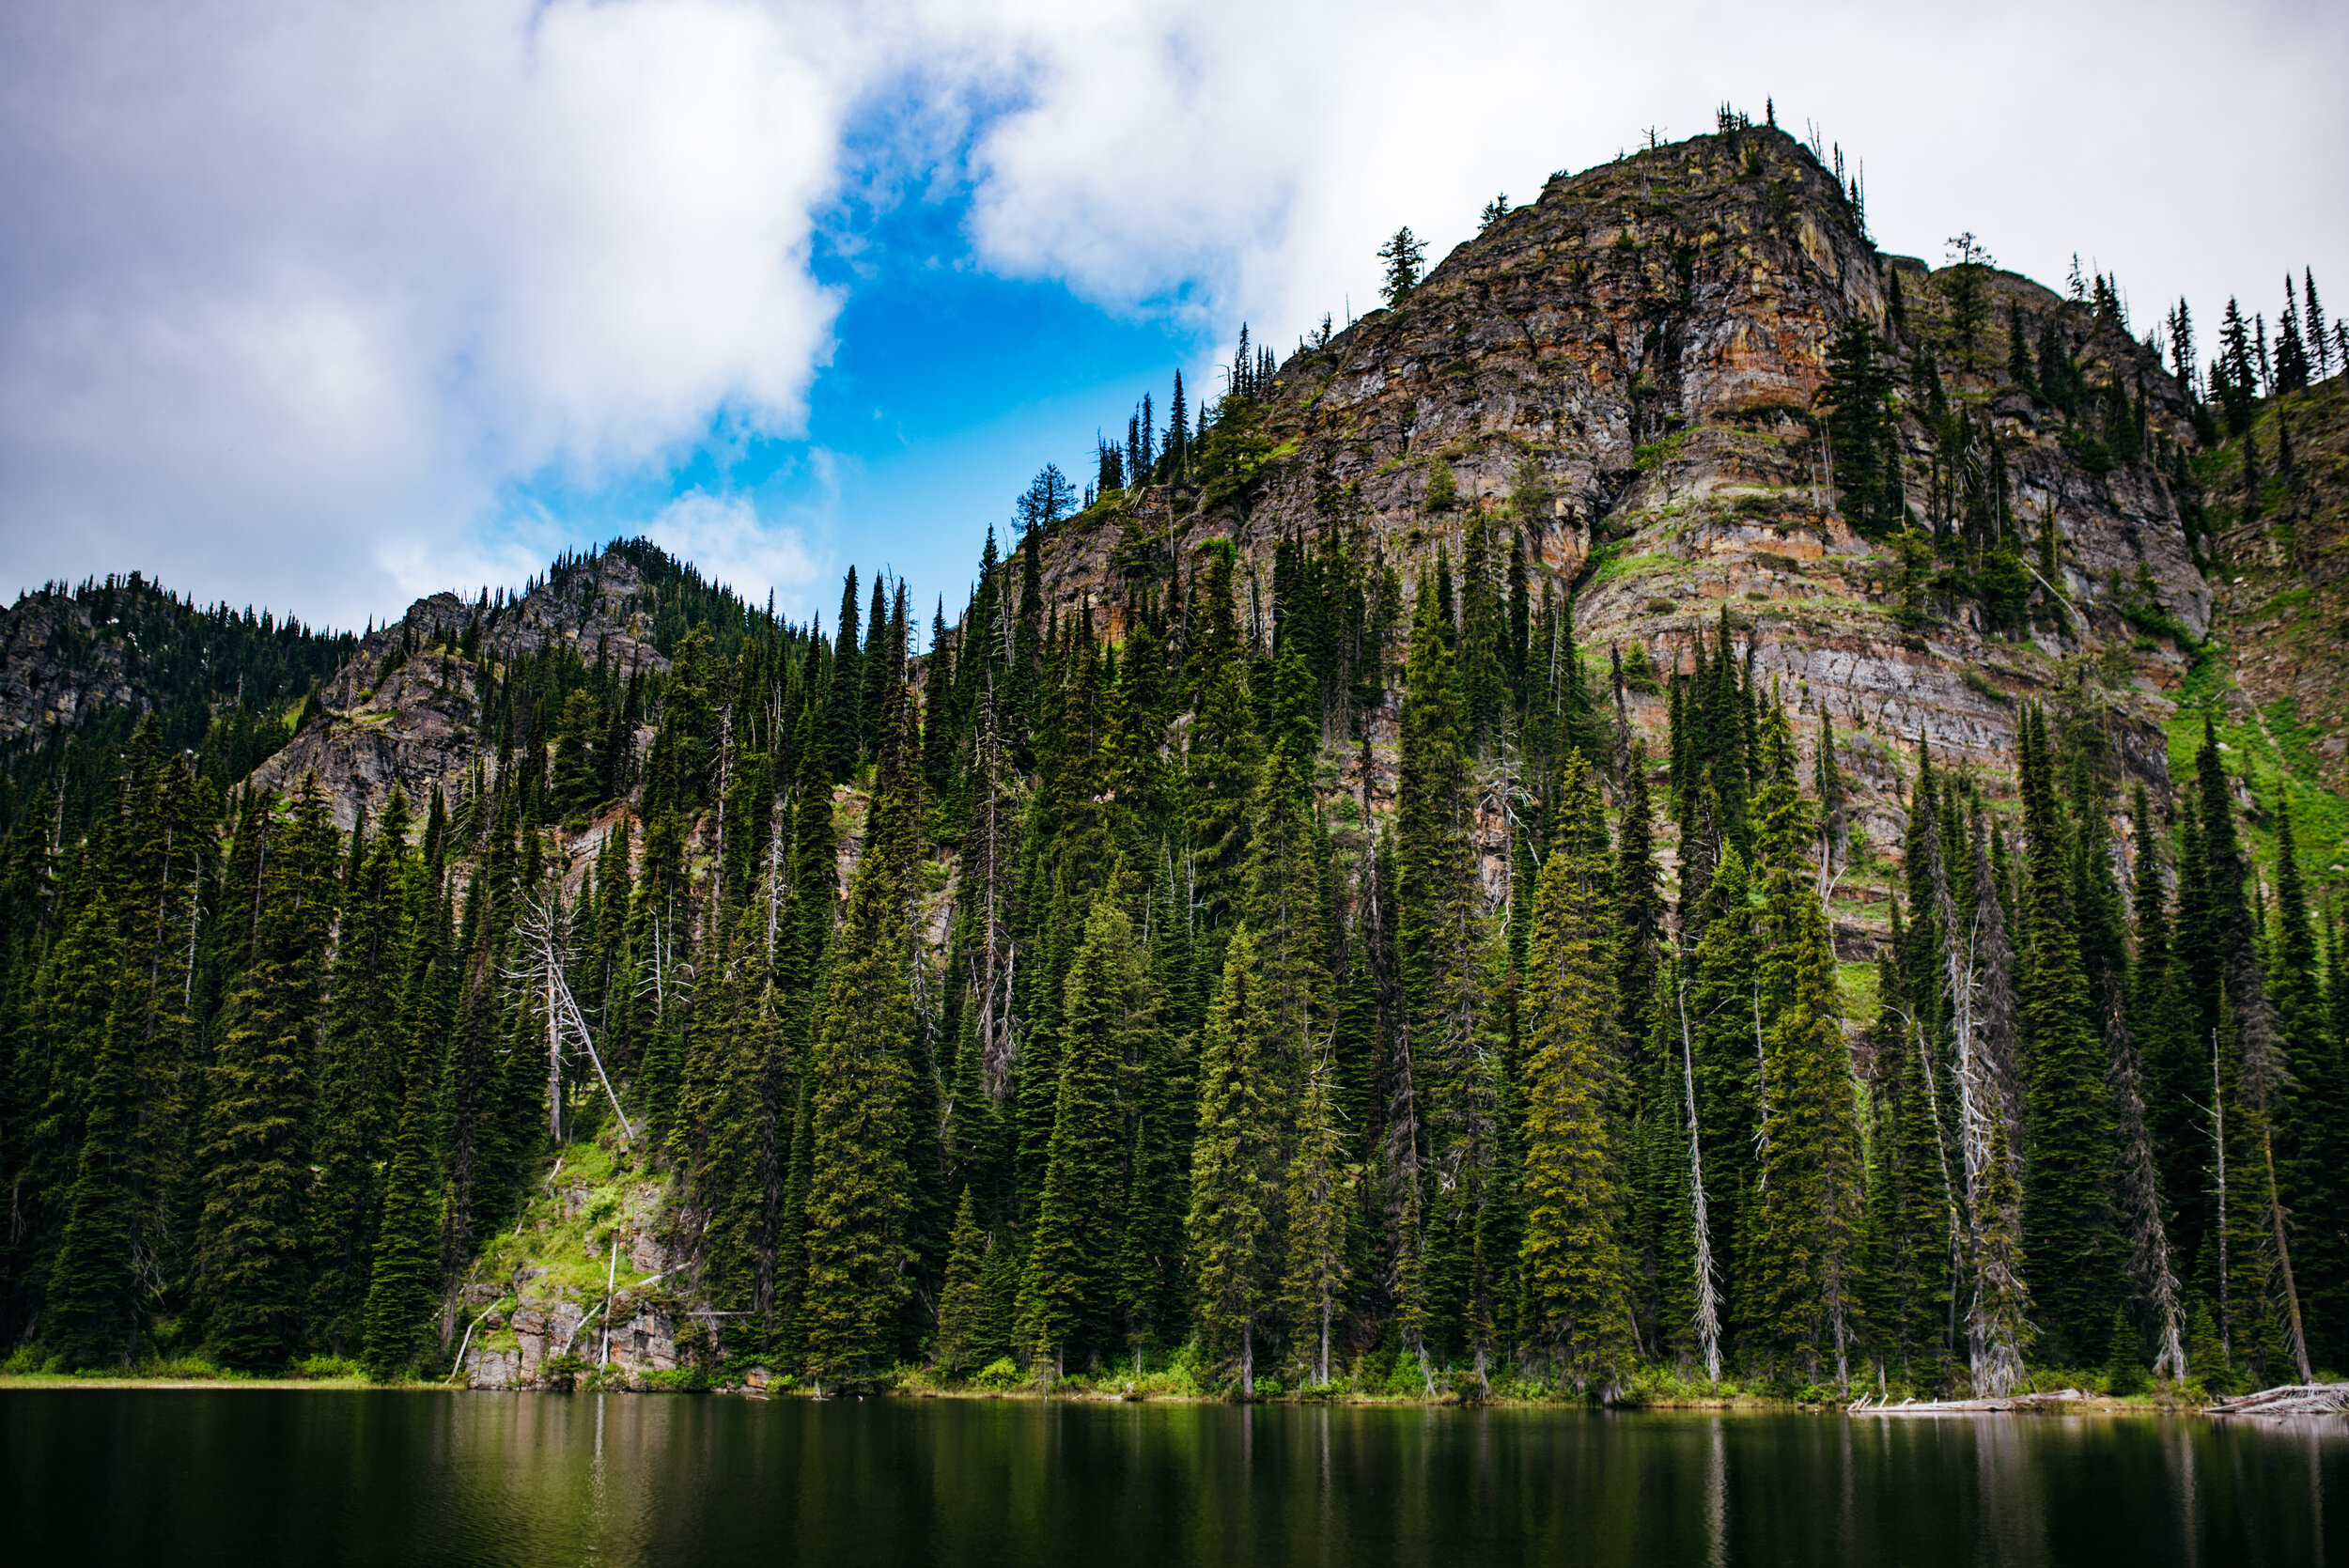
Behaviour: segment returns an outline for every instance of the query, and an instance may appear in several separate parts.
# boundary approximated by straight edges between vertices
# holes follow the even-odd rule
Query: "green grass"
[[[641,1202],[643,1186],[658,1179],[635,1169],[632,1159],[598,1141],[569,1144],[561,1151],[559,1171],[552,1164],[535,1175],[530,1202],[519,1231],[503,1234],[485,1248],[474,1266],[477,1277],[501,1282],[532,1269],[530,1295],[540,1299],[568,1294],[583,1302],[601,1299],[609,1269],[612,1230],[627,1214],[631,1199]],[[583,1184],[590,1189],[583,1215],[558,1219],[556,1205],[548,1194],[550,1174],[557,1192]]]
[[[1595,587],[1637,575],[1660,574],[1682,578],[1688,575],[1688,564],[1676,557],[1659,553],[1611,554],[1603,559],[1591,574],[1587,586]]]
[[[1845,1019],[1863,1026],[1873,1026],[1881,1009],[1880,978],[1877,967],[1874,962],[1844,962],[1838,964],[1838,980]]]
[[[2258,706],[2258,722],[2239,722],[2232,716],[2228,699],[2236,690],[2231,665],[2224,658],[2207,658],[2191,669],[2182,687],[2177,713],[2166,725],[2171,777],[2180,788],[2191,788],[2207,717],[2215,722],[2223,769],[2246,782],[2259,806],[2243,825],[2265,878],[2272,878],[2276,850],[2276,806],[2289,802],[2302,874],[2314,893],[2349,885],[2349,873],[2335,871],[2349,846],[2349,804],[2324,786],[2312,747],[2318,733],[2300,720],[2295,702],[2286,698]]]

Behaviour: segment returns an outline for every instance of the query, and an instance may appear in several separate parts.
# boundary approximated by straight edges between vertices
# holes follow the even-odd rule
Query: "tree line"
[[[0,1277],[11,1339],[66,1365],[112,1365],[177,1347],[258,1370],[325,1353],[397,1376],[446,1357],[459,1282],[485,1239],[511,1227],[541,1164],[572,1140],[615,1140],[676,1182],[675,1236],[716,1327],[692,1346],[711,1366],[761,1362],[831,1389],[877,1383],[909,1363],[966,1376],[1006,1359],[1034,1376],[1190,1357],[1213,1378],[1488,1391],[1496,1379],[1606,1391],[1657,1367],[1798,1386],[2009,1389],[2033,1365],[2270,1376],[2340,1358],[2345,1310],[2335,1103],[2349,999],[2300,880],[2285,818],[2273,877],[2254,876],[2214,743],[2180,803],[2129,792],[2092,714],[2027,713],[2018,791],[1918,753],[1873,1022],[1854,1024],[1829,910],[1857,857],[1831,722],[1763,682],[1727,617],[1666,675],[1667,750],[1652,764],[1627,721],[1626,687],[1657,679],[1578,648],[1569,603],[1535,582],[1506,516],[1474,511],[1408,596],[1345,516],[1283,545],[1268,577],[1224,546],[1137,571],[1117,622],[1046,601],[1037,537],[986,557],[958,622],[938,611],[918,658],[903,585],[848,583],[831,636],[733,604],[675,634],[663,675],[562,653],[476,662],[447,641],[415,647],[496,722],[493,765],[338,833],[319,784],[224,793],[147,723],[121,743],[111,807],[69,839],[39,798],[15,815],[0,869],[8,1092],[0,1135],[14,1200]],[[575,880],[560,877],[555,825],[568,818],[595,848]]]

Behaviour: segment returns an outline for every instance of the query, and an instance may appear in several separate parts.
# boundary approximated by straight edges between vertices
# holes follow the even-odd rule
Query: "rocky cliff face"
[[[132,681],[132,654],[122,638],[98,624],[89,608],[58,592],[45,591],[22,597],[15,605],[0,611],[0,752],[36,738],[54,726],[68,730],[89,714],[143,702]]]
[[[603,1388],[654,1388],[679,1367],[678,1339],[692,1334],[691,1283],[678,1273],[685,1257],[675,1250],[669,1184],[599,1144],[572,1147],[528,1204],[513,1234],[491,1242],[460,1286],[456,1303],[468,1326],[450,1374],[471,1389],[514,1389],[568,1386],[582,1376]]]
[[[1955,338],[1956,272],[1880,255],[1860,234],[1844,194],[1809,151],[1778,131],[1753,130],[1666,147],[1549,182],[1539,197],[1459,247],[1395,308],[1374,313],[1282,365],[1263,418],[1267,460],[1237,504],[1214,509],[1160,489],[1087,514],[1050,540],[1045,575],[1066,608],[1089,595],[1114,620],[1124,587],[1107,567],[1115,542],[1141,536],[1175,557],[1229,536],[1266,585],[1276,543],[1351,528],[1411,580],[1445,547],[1458,562],[1467,508],[1481,507],[1523,530],[1536,577],[1575,597],[1584,644],[1681,660],[1723,611],[1789,706],[1832,713],[1875,843],[1895,837],[1903,753],[1921,736],[1939,760],[2000,773],[2011,768],[2019,700],[2085,680],[2109,707],[2129,766],[2158,786],[2167,777],[2161,724],[2186,662],[2174,642],[2141,634],[2149,618],[2201,634],[2212,607],[2156,451],[2190,438],[2185,401],[2149,349],[2097,312],[2005,272],[1969,271],[1985,296],[1969,353]],[[1937,483],[1932,373],[1982,454],[1994,435],[2009,477],[2013,519],[2028,538],[2056,530],[2059,590],[2070,620],[2020,640],[1988,633],[1974,605],[1909,613],[1899,540],[1861,538],[1840,510],[1818,406],[1834,335],[1855,318],[1885,333],[1911,518],[1929,528]],[[2053,323],[2089,384],[2119,383],[2143,399],[2144,455],[2091,447],[2062,416],[2005,376],[2008,304]],[[1626,692],[1633,725],[1660,732],[1661,700]],[[1439,511],[1429,491],[1439,464],[1450,471],[1459,501]]]
[[[521,655],[568,644],[589,661],[607,657],[621,668],[666,673],[670,661],[654,647],[648,590],[635,565],[614,551],[555,574],[522,597],[501,606],[467,602],[447,592],[417,600],[401,619],[371,633],[320,692],[320,712],[252,776],[257,785],[283,790],[315,771],[332,798],[336,822],[347,830],[360,807],[378,812],[395,782],[419,805],[435,785],[452,789],[478,759],[493,770],[496,741],[478,733],[480,684],[486,675]],[[470,653],[449,648],[475,628]]]

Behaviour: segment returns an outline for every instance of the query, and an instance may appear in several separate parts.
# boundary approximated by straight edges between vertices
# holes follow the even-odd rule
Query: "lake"
[[[1844,1419],[1842,1415],[1136,1405],[896,1399],[821,1403],[712,1397],[257,1389],[19,1389],[0,1391],[0,1550],[9,1563],[918,1564],[989,1565],[1688,1564],[2309,1564],[2349,1545],[2349,1423],[2218,1424],[2193,1418]]]

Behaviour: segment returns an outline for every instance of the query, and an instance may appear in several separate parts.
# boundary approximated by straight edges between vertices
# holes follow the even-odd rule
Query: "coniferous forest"
[[[638,544],[620,548],[665,582],[661,675],[564,649],[486,666],[459,633],[400,652],[474,695],[496,765],[340,831],[315,777],[278,796],[226,781],[154,718],[18,768],[1,884],[11,1207],[0,1286],[19,1361],[89,1368],[193,1349],[254,1372],[332,1355],[392,1377],[444,1363],[469,1260],[515,1219],[552,1157],[589,1140],[671,1184],[708,1325],[690,1348],[708,1370],[761,1364],[828,1389],[1016,1368],[1023,1377],[1185,1362],[1205,1385],[1617,1391],[1642,1376],[2006,1392],[2042,1365],[2206,1381],[2297,1377],[2349,1352],[2338,1099],[2349,991],[2288,849],[2257,883],[2215,749],[2173,803],[2128,790],[2094,716],[2027,710],[2015,790],[1912,753],[1904,870],[1870,1027],[1851,1030],[1823,901],[1850,856],[1832,724],[1761,681],[1729,617],[1668,677],[1669,750],[1646,755],[1558,597],[1531,587],[1519,538],[1479,516],[1411,592],[1337,531],[1282,548],[1268,617],[1244,600],[1228,548],[1152,574],[1116,628],[1045,613],[1035,528],[1003,559],[990,541],[967,609],[918,641],[905,590],[849,580],[832,633],[772,620]],[[1391,780],[1371,760],[1361,719],[1390,703],[1400,738]],[[578,874],[557,875],[565,824],[593,841]]]
[[[2222,1390],[2349,1367],[2349,962],[2295,848],[2291,797],[2246,789],[2207,721],[2191,773],[2155,792],[2091,687],[2051,681],[2015,707],[2011,770],[1890,734],[1902,843],[1867,845],[1828,704],[1762,672],[1762,624],[1725,607],[1658,646],[1579,644],[1574,577],[1543,561],[1539,531],[1563,511],[1538,473],[1472,503],[1433,460],[1407,558],[1321,466],[1307,526],[1251,557],[1224,536],[1179,549],[1137,500],[1240,508],[1271,458],[1276,357],[1243,335],[1223,397],[1142,403],[1081,490],[1050,464],[1018,501],[1008,554],[991,533],[958,615],[850,570],[829,629],[760,610],[642,539],[560,560],[524,594],[436,598],[364,640],[178,599],[136,577],[49,591],[46,656],[70,667],[102,631],[136,652],[135,695],[17,743],[0,774],[0,1330],[15,1371],[204,1361],[248,1374],[354,1363],[380,1379],[441,1375],[494,1311],[477,1269],[583,1162],[659,1192],[659,1293],[689,1380],[768,1373],[817,1389],[1174,1374],[1185,1389],[1619,1398],[1664,1388],[2009,1394],[2043,1373]],[[2038,329],[2009,305],[2006,370],[1983,369],[1990,272],[1970,238],[1934,288],[1957,379],[1947,385],[1891,269],[1883,331],[1855,318],[1822,353],[1820,433],[1844,521],[1897,557],[1897,629],[1957,620],[2009,640],[2077,631],[2051,502],[2030,550],[1988,397],[2021,397],[2084,471],[2170,474],[2192,565],[2216,572],[2220,531],[2196,497],[2241,479],[2249,523],[2308,513],[2281,403],[2349,362],[2349,336],[2291,283],[2275,355],[2231,303],[2203,401],[2184,303],[2164,323],[2192,439],[2242,453],[2194,458],[2154,427],[2146,384],[2090,386],[2049,296]],[[314,772],[255,773],[292,739],[378,721],[362,699],[397,689],[454,716],[463,766],[351,815]],[[1077,523],[1115,532],[1112,597],[1048,589],[1047,551]],[[1864,875],[1882,886],[1867,963],[1838,955],[1837,891]],[[2074,286],[2077,319],[2129,337],[2116,285]],[[1380,252],[1399,311],[1424,257],[1408,228]],[[2194,643],[2142,588],[2119,613],[2140,631]],[[621,1243],[596,1267],[608,1332]],[[1862,232],[1838,148],[1833,199]]]

